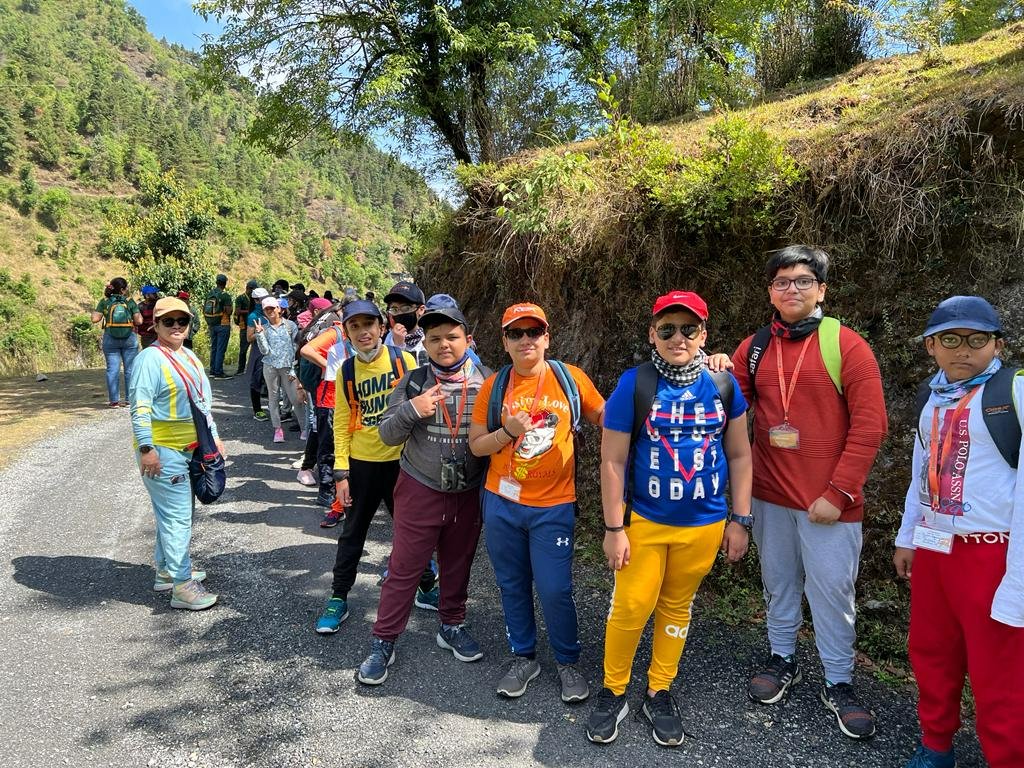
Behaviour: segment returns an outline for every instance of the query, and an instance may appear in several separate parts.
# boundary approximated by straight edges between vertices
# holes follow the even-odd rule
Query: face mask
[[[393,324],[397,323],[403,325],[408,333],[416,329],[418,319],[416,312],[411,312],[391,316]]]

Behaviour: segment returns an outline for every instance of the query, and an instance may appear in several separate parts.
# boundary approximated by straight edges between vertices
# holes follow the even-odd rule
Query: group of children
[[[860,551],[864,480],[885,433],[886,420],[878,365],[863,338],[822,314],[828,258],[821,250],[797,245],[774,254],[768,263],[768,295],[776,311],[771,325],[742,342],[732,358],[705,355],[709,307],[693,292],[674,291],[657,298],[646,322],[652,360],[623,373],[607,403],[581,369],[547,357],[551,331],[544,309],[532,303],[513,304],[501,317],[502,346],[510,361],[492,373],[477,358],[466,320],[451,296],[425,298],[414,283],[400,282],[385,298],[386,310],[359,298],[315,308],[297,330],[278,317],[279,302],[257,287],[247,333],[279,375],[266,383],[284,388],[303,425],[302,405],[310,395],[313,450],[299,476],[318,488],[326,525],[341,524],[330,596],[315,627],[318,634],[334,634],[349,614],[349,597],[370,524],[382,501],[393,520],[393,544],[367,656],[355,674],[360,684],[383,684],[414,605],[438,611],[437,645],[467,663],[484,655],[465,624],[468,580],[482,527],[497,580],[512,658],[495,686],[498,695],[516,699],[541,672],[533,593],[539,596],[564,702],[583,702],[591,692],[578,664],[581,648],[572,581],[576,499],[575,435],[585,421],[602,427],[601,484],[605,553],[616,578],[605,633],[603,684],[585,730],[592,742],[610,743],[629,710],[625,693],[641,633],[654,615],[653,649],[640,709],[659,745],[676,746],[684,739],[680,712],[670,692],[687,637],[693,598],[719,552],[735,563],[755,538],[761,561],[772,655],[747,686],[751,699],[773,705],[803,678],[795,656],[802,595],[808,596],[826,680],[820,696],[847,737],[866,738],[875,733],[875,717],[853,692],[854,588]],[[924,347],[940,369],[921,389],[910,486],[894,559],[898,575],[912,581],[909,651],[920,692],[922,742],[907,768],[952,768],[964,679],[970,675],[981,745],[991,768],[1024,767],[1024,513],[1024,482],[1018,482],[1023,379],[998,359],[1004,344],[1000,318],[983,298],[957,295],[938,305],[924,330]],[[747,409],[753,416],[753,449],[748,434]]]

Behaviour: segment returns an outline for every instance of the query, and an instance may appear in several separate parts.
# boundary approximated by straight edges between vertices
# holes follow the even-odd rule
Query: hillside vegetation
[[[891,431],[869,482],[862,589],[861,648],[880,658],[896,658],[903,652],[905,596],[892,577],[891,546],[909,476],[913,391],[930,368],[918,337],[935,302],[952,293],[978,293],[989,297],[1002,312],[1010,337],[1009,356],[1017,359],[1024,321],[1021,261],[1024,230],[1024,26],[1014,25],[970,44],[868,62],[837,78],[801,85],[755,107],[646,128],[622,117],[607,86],[599,91],[608,119],[606,129],[589,142],[532,153],[502,164],[461,168],[469,199],[447,228],[435,232],[436,248],[417,265],[428,290],[444,288],[461,299],[485,352],[500,360],[496,319],[505,305],[528,298],[542,303],[551,318],[553,353],[583,366],[607,395],[621,371],[648,356],[645,325],[653,298],[671,288],[698,290],[711,306],[709,349],[728,351],[770,317],[763,266],[767,250],[795,242],[818,243],[834,257],[825,309],[865,335],[883,367]],[[748,558],[746,586],[725,596],[755,604],[758,591],[753,559]],[[593,485],[584,496],[586,518],[597,529],[599,498]],[[717,570],[720,585],[733,578],[725,568]],[[586,477],[596,477],[593,449]]]
[[[164,290],[205,289],[216,270],[228,273],[236,290],[249,277],[301,279],[308,286],[381,288],[401,266],[416,217],[432,205],[421,176],[372,146],[357,143],[301,144],[282,157],[273,157],[246,144],[254,98],[243,81],[228,83],[215,94],[198,86],[198,60],[190,51],[153,39],[140,15],[122,0],[0,0],[0,320],[0,370],[69,367],[87,362],[95,353],[95,332],[83,318],[110,277],[125,273],[137,288],[140,280],[165,280]],[[157,267],[182,255],[172,247],[164,249],[139,235],[139,221],[161,215],[167,242],[185,242],[189,258],[202,267],[179,280],[173,269]]]

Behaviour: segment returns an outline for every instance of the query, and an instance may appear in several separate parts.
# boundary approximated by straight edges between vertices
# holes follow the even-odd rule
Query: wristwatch
[[[334,470],[333,475],[333,479],[337,482],[345,481],[349,479],[350,474],[349,470],[342,470]]]
[[[727,522],[734,522],[739,524],[749,531],[752,529],[754,521],[754,517],[752,513],[747,515],[737,515],[730,511],[727,516]]]
[[[147,454],[153,450],[153,445],[140,445],[138,449],[139,453],[143,455]]]

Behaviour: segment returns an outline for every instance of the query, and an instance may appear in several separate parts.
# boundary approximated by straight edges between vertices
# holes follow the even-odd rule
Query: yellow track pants
[[[653,613],[655,617],[652,658],[648,673],[648,685],[653,691],[668,690],[677,674],[678,666],[686,641],[694,596],[700,584],[711,568],[721,545],[725,521],[698,527],[669,526],[648,521],[633,511],[627,533],[630,543],[630,563],[615,574],[615,583],[606,630],[604,661],[604,685],[617,695],[623,694],[627,688],[635,654],[643,630]]]

